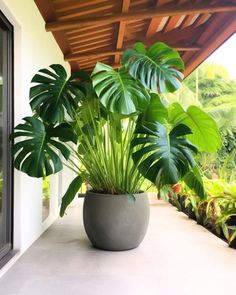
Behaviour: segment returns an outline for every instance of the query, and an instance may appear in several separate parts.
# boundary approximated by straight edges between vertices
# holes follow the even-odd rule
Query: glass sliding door
[[[10,24],[0,11],[0,260],[11,250],[12,246],[12,162],[10,154],[10,144],[8,139],[12,128],[12,96],[13,74],[13,68],[12,64],[13,60],[13,30]]]

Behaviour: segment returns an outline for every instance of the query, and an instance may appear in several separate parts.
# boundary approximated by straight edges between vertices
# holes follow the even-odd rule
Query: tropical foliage
[[[182,102],[182,106],[188,107],[190,102],[186,102],[184,99],[188,93],[191,102],[197,107],[201,106],[218,124],[222,141],[222,146],[217,153],[211,154],[204,152],[198,155],[197,161],[201,167],[204,175],[203,181],[205,189],[205,198],[201,199],[182,182],[181,185],[181,191],[176,195],[172,191],[170,201],[173,201],[179,210],[185,210],[189,215],[190,210],[198,222],[203,225],[222,238],[226,238],[230,246],[235,247],[236,241],[236,145],[236,99],[236,81],[230,79],[226,69],[217,65],[203,64],[184,81],[184,86],[171,96],[166,97],[174,103]],[[181,198],[185,198],[185,205],[181,206]]]
[[[162,97],[163,92],[172,92],[180,87],[183,76],[182,72],[184,65],[178,53],[163,43],[156,43],[149,48],[145,48],[144,44],[138,43],[132,49],[128,49],[124,52],[121,69],[115,70],[107,65],[98,63],[90,76],[83,72],[74,73],[68,79],[65,71],[61,65],[51,65],[49,69],[42,69],[32,79],[33,85],[30,90],[30,100],[33,116],[24,118],[25,123],[17,125],[10,139],[16,139],[12,151],[15,156],[14,164],[16,168],[34,177],[45,177],[62,169],[62,164],[73,170],[77,175],[70,185],[62,200],[61,217],[65,212],[66,208],[75,196],[84,181],[96,192],[118,194],[122,193],[130,196],[140,191],[146,178],[157,186],[159,190],[166,185],[172,185],[181,180],[201,197],[204,196],[203,182],[195,157],[199,150],[207,152],[216,152],[220,145],[220,136],[216,125],[212,117],[197,107],[184,108],[179,104],[168,104]]]

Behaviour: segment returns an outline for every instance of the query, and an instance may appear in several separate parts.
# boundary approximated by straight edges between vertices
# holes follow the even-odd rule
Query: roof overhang
[[[148,45],[158,41],[162,41],[179,51],[185,63],[185,76],[190,73],[236,31],[236,1],[221,1],[181,0],[177,1],[173,0],[92,0],[88,1],[80,0],[34,0],[46,23],[45,27],[47,32],[52,32],[64,55],[65,61],[69,61],[72,71],[79,69],[91,71],[97,61],[109,64],[115,67],[119,67],[123,50],[132,46],[135,42],[140,41]]]

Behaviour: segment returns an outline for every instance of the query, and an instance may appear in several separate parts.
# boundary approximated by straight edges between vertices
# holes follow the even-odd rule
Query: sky
[[[230,78],[232,79],[236,79],[236,33],[232,36],[207,59],[206,62],[211,63],[216,63],[222,65],[228,70]]]

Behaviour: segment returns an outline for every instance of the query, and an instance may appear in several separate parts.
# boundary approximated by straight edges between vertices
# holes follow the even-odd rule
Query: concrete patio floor
[[[151,201],[151,208],[150,225],[146,236],[140,247],[134,250],[121,252],[110,252],[97,250],[91,247],[83,228],[81,215],[82,211],[82,204],[72,207],[65,218],[57,220],[32,246],[13,266],[0,280],[0,295],[7,295],[53,295],[111,295],[145,295],[187,295],[236,294],[235,282],[236,274],[236,250],[231,249],[221,240],[194,222],[190,220],[182,213],[177,212],[175,208],[162,201]]]

